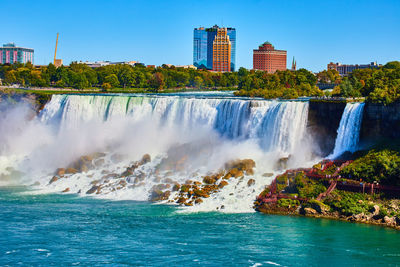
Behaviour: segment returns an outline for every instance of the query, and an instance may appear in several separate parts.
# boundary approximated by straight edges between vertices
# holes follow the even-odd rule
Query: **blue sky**
[[[261,43],[268,40],[278,49],[288,50],[288,68],[294,55],[299,66],[315,71],[323,70],[330,61],[346,63],[368,63],[372,61],[383,63],[394,60],[400,60],[400,0],[309,0],[240,0],[179,0],[175,1],[149,0],[79,0],[58,1],[42,0],[0,0],[2,24],[0,36],[0,43],[14,42],[18,45],[35,49],[35,64],[46,64],[53,60],[56,32],[60,33],[58,56],[66,63],[73,61],[95,61],[99,60],[122,61],[137,60],[146,64],[160,65],[166,63],[178,65],[193,64],[193,28],[201,26],[208,27],[216,24],[237,28],[237,66],[252,68],[252,51]]]

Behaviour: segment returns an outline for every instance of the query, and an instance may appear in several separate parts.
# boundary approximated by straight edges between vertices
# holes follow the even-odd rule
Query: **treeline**
[[[355,70],[348,76],[343,78],[340,85],[336,86],[332,93],[333,96],[356,97],[366,97],[366,101],[376,103],[389,104],[400,100],[400,61],[394,61],[388,63],[380,68]]]
[[[190,87],[199,89],[206,88],[222,89],[227,88],[233,88],[238,86],[237,73],[216,73],[204,70],[199,70],[170,67],[165,65],[155,68],[148,68],[142,65],[133,66],[125,64],[115,65],[111,65],[95,68],[91,68],[85,64],[72,63],[68,66],[63,66],[56,68],[52,63],[47,66],[34,67],[31,63],[25,64],[0,65],[0,77],[5,85],[18,84],[22,86],[33,87],[50,87],[82,89],[99,88],[106,90],[122,88],[126,89],[133,88],[147,89],[153,91],[157,91],[165,89]]]
[[[251,70],[251,71],[241,68],[238,72],[239,83],[238,85],[239,91],[235,92],[235,95],[242,96],[261,97],[269,99],[272,98],[280,98],[291,99],[303,96],[322,96],[323,93],[316,85],[319,78],[311,72],[305,69],[301,69],[296,71],[284,70],[286,71],[278,71],[272,74],[262,71],[257,71]]]
[[[336,70],[325,70],[315,74],[305,69],[295,71],[285,70],[270,74],[264,71],[250,70],[241,67],[238,72],[224,73],[219,73],[202,70],[187,69],[164,65],[156,68],[148,68],[142,65],[110,65],[92,69],[85,64],[73,63],[68,66],[63,66],[56,68],[52,63],[47,66],[35,67],[31,63],[24,64],[0,65],[0,78],[5,85],[17,84],[28,87],[52,87],[81,89],[100,88],[104,90],[123,89],[127,90],[135,88],[152,91],[175,88],[214,89],[239,89],[234,93],[239,96],[245,96],[271,98],[295,98],[303,96],[320,96],[365,97],[366,101],[387,104],[400,100],[400,62],[395,61],[388,63],[380,68],[356,70],[346,77],[341,77]],[[338,84],[332,92],[319,90],[316,83],[323,83]]]

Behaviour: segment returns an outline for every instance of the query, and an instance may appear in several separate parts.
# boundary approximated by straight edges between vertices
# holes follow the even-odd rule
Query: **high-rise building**
[[[349,74],[355,70],[358,69],[374,68],[378,68],[380,66],[376,63],[378,62],[372,62],[369,64],[363,64],[357,65],[359,64],[354,65],[337,63],[330,62],[327,66],[328,71],[333,69],[338,71],[341,76],[345,76]]]
[[[226,72],[230,72],[231,70],[231,43],[228,35],[227,34],[227,29],[225,28],[219,28],[213,42],[213,66],[212,70],[215,71]]]
[[[266,71],[269,73],[274,73],[279,70],[286,70],[287,58],[287,51],[283,50],[275,50],[274,46],[268,42],[266,42],[259,46],[259,49],[253,49],[253,69]]]
[[[15,47],[17,46],[13,43],[7,43],[9,44],[4,44],[3,47],[0,47],[0,64],[5,64],[10,63],[8,64],[19,63],[24,63],[31,62],[33,65],[34,55],[34,50],[29,48]]]
[[[210,28],[206,28],[202,27],[194,29],[194,37],[193,48],[194,46],[193,55],[193,65],[199,68],[204,68],[212,70],[213,66],[213,46],[214,40],[217,35],[218,29],[221,28],[216,25]],[[227,30],[227,34],[229,37],[231,44],[231,71],[235,70],[236,44],[236,29],[228,27]]]

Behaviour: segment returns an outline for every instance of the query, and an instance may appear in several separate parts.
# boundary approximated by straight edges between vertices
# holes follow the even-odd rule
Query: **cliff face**
[[[308,128],[310,133],[319,147],[321,156],[326,156],[333,150],[338,129],[340,122],[346,103],[339,102],[317,101],[310,101],[309,107]],[[360,143],[368,144],[383,139],[395,139],[400,138],[400,103],[385,106],[381,104],[366,103],[363,113],[363,118],[360,133]]]
[[[364,109],[363,118],[360,135],[360,141],[371,141],[383,138],[400,138],[400,103],[393,104],[385,106],[380,104],[367,103]]]
[[[346,103],[342,102],[314,101],[310,101],[309,105],[309,109],[308,122],[307,128],[313,139],[317,145],[320,149],[319,153],[321,156],[325,156],[333,151],[337,134],[337,130],[339,126],[342,115],[346,105]]]

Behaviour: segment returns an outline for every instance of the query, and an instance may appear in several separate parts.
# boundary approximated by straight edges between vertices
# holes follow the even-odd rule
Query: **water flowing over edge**
[[[253,158],[256,162],[256,168],[253,176],[244,175],[241,179],[230,179],[228,185],[200,204],[186,209],[197,211],[208,211],[223,207],[226,212],[245,212],[252,211],[252,203],[259,192],[271,181],[273,177],[265,177],[266,173],[273,175],[287,168],[308,166],[315,161],[306,129],[308,114],[308,102],[294,101],[280,101],[248,100],[222,97],[170,96],[54,95],[38,117],[38,124],[47,129],[46,133],[49,137],[41,145],[47,152],[59,149],[64,155],[49,156],[57,163],[52,168],[66,166],[66,159],[71,160],[86,153],[102,151],[109,153],[102,159],[103,165],[84,173],[77,173],[51,184],[47,183],[52,178],[51,169],[38,171],[26,162],[26,158],[36,163],[32,158],[44,158],[43,154],[37,152],[35,147],[25,153],[25,172],[34,173],[34,178],[25,183],[40,183],[39,188],[45,192],[59,192],[65,190],[85,196],[94,181],[106,181],[108,186],[95,197],[118,199],[148,200],[155,186],[175,182],[184,183],[188,180],[201,181],[204,176],[216,171],[228,161],[239,158]],[[190,150],[188,163],[184,168],[184,173],[157,172],[158,167],[171,151],[183,148]],[[108,175],[122,172],[145,153],[149,153],[153,159],[152,162],[138,168],[130,176],[123,178],[128,185],[121,188],[119,179]],[[358,104],[348,104],[342,118],[338,136],[345,136],[346,130],[341,131],[342,127],[351,127],[349,121],[355,121],[353,113],[362,114],[362,110],[353,108]],[[116,154],[128,154],[128,158],[115,163]],[[285,167],[276,167],[281,158],[285,160]],[[336,140],[335,150],[346,147]],[[248,186],[250,180],[255,180],[253,186]],[[172,200],[177,195],[172,193],[169,199]],[[349,128],[359,132],[359,127]]]
[[[358,146],[363,113],[365,103],[347,103],[342,116],[340,123],[333,153],[328,158],[335,158],[348,151],[353,153],[357,150]]]

